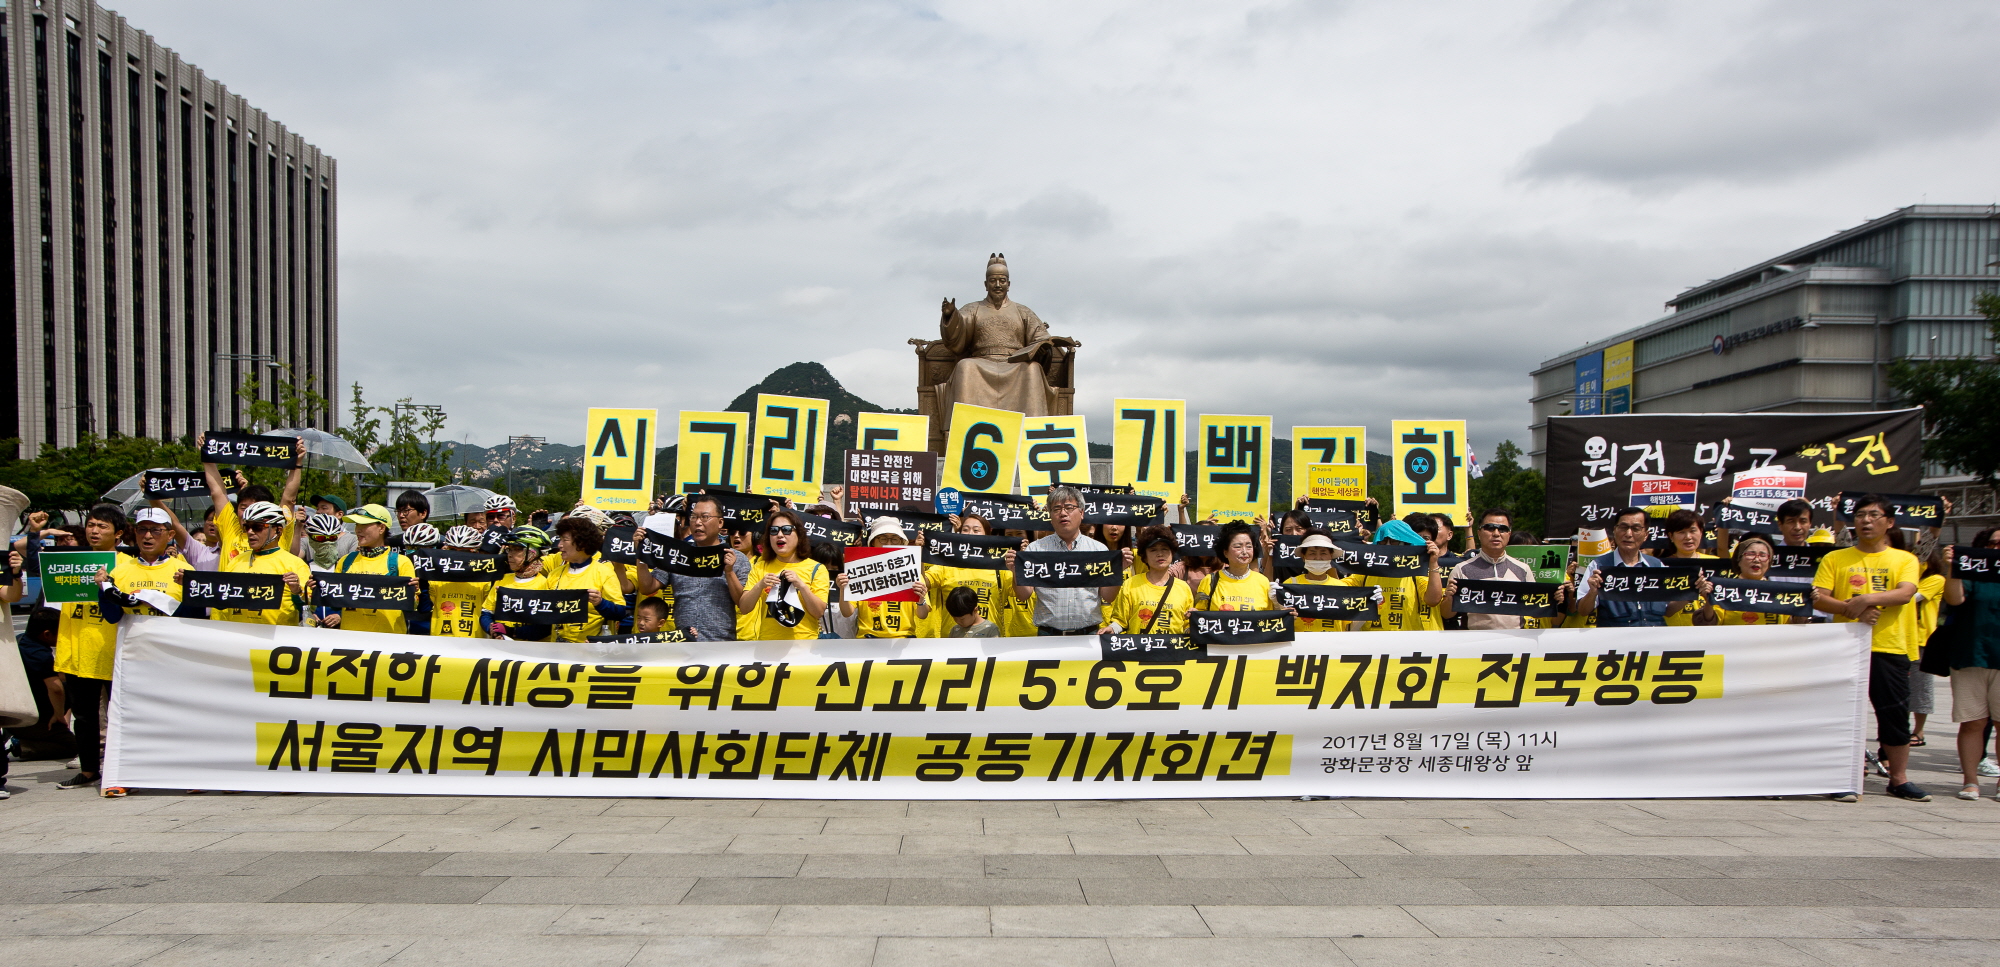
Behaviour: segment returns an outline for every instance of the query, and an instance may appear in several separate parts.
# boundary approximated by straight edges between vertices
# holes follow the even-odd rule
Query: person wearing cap
[[[920,623],[928,621],[932,610],[928,598],[929,590],[921,573],[914,588],[917,598],[915,602],[875,600],[856,602],[846,600],[847,576],[844,571],[835,577],[834,583],[841,595],[840,611],[843,616],[857,617],[857,629],[861,638],[909,638],[918,636]],[[896,547],[909,545],[899,518],[881,515],[873,520],[867,533],[869,547]]]
[[[248,564],[254,554],[239,508],[231,503],[217,464],[204,461],[202,468],[205,483],[215,511],[214,523],[217,533],[217,571],[230,572],[253,570]],[[305,445],[303,439],[298,439],[296,449],[299,460],[288,470],[280,499],[274,503],[283,511],[278,548],[295,546],[294,508],[301,483]],[[251,486],[240,487],[240,498],[244,508],[268,501],[268,493],[261,485]],[[204,434],[197,439],[197,449],[205,448]],[[259,549],[268,548],[268,544],[258,544]]]
[[[1135,542],[1138,571],[1127,578],[1112,605],[1108,620],[1109,630],[1131,634],[1186,634],[1187,612],[1193,607],[1193,592],[1176,561],[1176,544],[1170,527],[1154,525],[1140,531]]]
[[[63,675],[70,708],[74,711],[81,769],[78,776],[58,786],[64,790],[97,782],[97,746],[100,730],[100,702],[108,693],[116,641],[116,628],[104,619],[99,601],[61,604],[55,649],[55,671]],[[118,542],[128,523],[123,513],[115,504],[100,504],[90,509],[82,529],[84,549],[115,553],[115,567],[123,567],[131,558],[118,550]]]
[[[1333,565],[1339,551],[1329,535],[1322,529],[1311,529],[1305,533],[1299,546],[1300,559],[1305,572],[1286,580],[1280,587],[1291,585],[1362,587],[1364,576],[1359,573],[1342,577]],[[1341,632],[1352,630],[1353,622],[1331,619],[1296,617],[1295,628],[1299,632],[1312,631]]]
[[[1361,631],[1398,631],[1443,630],[1438,607],[1442,599],[1444,582],[1440,576],[1438,547],[1430,537],[1418,530],[1411,518],[1417,518],[1435,534],[1435,524],[1426,515],[1412,514],[1401,520],[1389,520],[1382,523],[1374,534],[1376,544],[1418,547],[1428,563],[1425,575],[1389,577],[1366,575],[1358,586],[1382,588],[1382,596],[1376,620],[1363,624]]]
[[[275,574],[283,579],[287,589],[278,608],[267,610],[211,609],[211,619],[251,624],[298,625],[311,580],[311,569],[302,559],[284,549],[283,532],[290,519],[282,507],[268,501],[259,501],[242,508],[240,514],[232,514],[232,519],[239,521],[248,554],[221,569],[225,572]]]
[[[340,517],[324,513],[315,513],[308,518],[305,531],[311,566],[316,570],[333,570],[340,558],[358,549],[358,544],[353,534],[347,532]]]
[[[516,525],[516,505],[512,498],[503,494],[492,494],[485,501],[485,515],[486,525],[481,532],[482,539],[480,549],[482,553],[498,553],[504,545],[507,535]]]
[[[419,590],[415,607],[405,613],[406,634],[421,636],[432,635],[433,602],[430,595],[430,583],[419,573],[417,577]],[[413,551],[423,551],[437,548],[441,542],[441,532],[433,525],[423,522],[407,527],[402,536],[401,550],[406,553]],[[412,570],[416,572],[416,566],[412,564]]]
[[[489,597],[494,581],[475,579],[430,580],[424,582],[431,605],[431,634],[445,637],[484,638],[488,635],[479,617],[485,600]],[[447,551],[475,554],[479,552],[482,534],[471,527],[462,525],[449,528],[441,537],[442,548]]]
[[[546,533],[531,524],[509,530],[502,548],[504,573],[489,589],[483,602],[479,619],[480,625],[490,637],[498,639],[546,640],[551,626],[531,623],[503,623],[496,620],[498,592],[502,589],[543,590],[547,583],[547,576],[542,569],[542,552],[552,544]]]
[[[404,556],[387,545],[388,533],[392,517],[384,505],[370,503],[357,508],[346,516],[345,521],[354,525],[358,548],[341,558],[334,570],[343,573],[401,576],[408,575],[413,588],[418,585],[413,566]],[[404,611],[393,609],[343,609],[322,608],[319,613],[321,626],[354,631],[397,634],[408,633],[408,617]]]
[[[174,531],[172,516],[165,510],[149,507],[138,510],[133,519],[134,554],[120,556],[116,568],[101,570],[97,576],[99,587],[99,611],[106,624],[116,626],[127,613],[199,618],[204,610],[196,606],[182,605],[182,573],[192,569],[185,559],[169,549]],[[84,701],[79,706],[78,741],[92,743],[87,761],[81,751],[78,757],[84,771],[96,774],[98,729],[80,718],[84,711],[96,712],[96,701]],[[89,657],[88,668],[75,677],[102,680],[101,691],[107,698],[111,690],[113,652],[107,648],[101,654]],[[125,794],[123,789],[104,787],[102,794],[114,798]],[[66,687],[66,693],[84,697],[84,690]]]
[[[803,519],[798,512],[788,507],[773,510],[766,516],[762,549],[752,566],[738,602],[739,612],[752,618],[746,640],[817,640],[832,581],[827,568],[809,556]]]
[[[1508,555],[1506,549],[1513,533],[1511,511],[1495,507],[1483,511],[1476,532],[1478,552],[1453,568],[1445,585],[1443,607],[1446,618],[1452,615],[1450,604],[1455,597],[1458,581],[1467,580],[1535,582],[1535,572],[1525,561]],[[1468,613],[1467,630],[1514,630],[1523,628],[1523,617],[1515,615]],[[1567,585],[1555,588],[1554,599],[1558,607],[1563,604]]]
[[[957,588],[967,588],[976,594],[978,618],[1003,627],[1013,595],[1012,573],[1016,552],[1010,549],[1004,556],[1002,569],[972,568],[938,564],[924,565],[925,582],[932,594],[931,611],[934,619],[946,610],[944,606],[947,599]],[[950,515],[958,534],[985,536],[991,534],[987,520],[976,514]],[[933,621],[922,637],[939,637],[956,625],[951,620]]]

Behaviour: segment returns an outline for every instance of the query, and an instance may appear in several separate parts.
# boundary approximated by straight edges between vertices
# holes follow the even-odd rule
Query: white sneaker
[[[2000,777],[2000,764],[1992,757],[1986,757],[1977,765],[1977,774],[1982,777]]]
[[[0,800],[5,800],[11,798],[11,792],[0,786]]]
[[[1961,800],[1972,801],[1977,801],[1981,798],[1980,791],[1980,787],[1976,784],[1969,784],[1962,787],[1957,794],[1957,798]]]

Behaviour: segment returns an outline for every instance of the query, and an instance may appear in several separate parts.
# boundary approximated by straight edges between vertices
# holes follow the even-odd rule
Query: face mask
[[[1334,563],[1330,560],[1305,560],[1303,564],[1306,571],[1315,576],[1324,574],[1332,569]]]

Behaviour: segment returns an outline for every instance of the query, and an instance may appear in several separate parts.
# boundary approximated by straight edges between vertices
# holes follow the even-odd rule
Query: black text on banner
[[[1103,525],[1107,524],[1140,527],[1156,525],[1162,520],[1163,502],[1161,498],[1085,490],[1082,494],[1085,506],[1085,520],[1087,524]]]
[[[287,592],[281,575],[238,572],[188,571],[182,595],[182,602],[212,608],[258,611],[282,608]]]
[[[1197,643],[1187,634],[1107,634],[1099,634],[1101,653],[1105,661],[1128,661],[1146,664],[1179,664],[1190,660],[1208,657],[1206,647]],[[1133,688],[1139,692],[1154,692],[1152,704],[1141,703],[1130,706],[1139,709],[1175,709],[1179,705],[1160,703],[1159,694],[1177,688],[1182,682],[1177,674],[1171,677],[1154,676],[1151,680],[1143,673],[1132,680]]]
[[[1766,577],[1791,577],[1811,579],[1816,576],[1820,559],[1837,548],[1829,543],[1821,545],[1779,546],[1773,547],[1773,558]]]
[[[1279,585],[1282,601],[1302,618],[1343,621],[1376,621],[1379,617],[1379,604],[1382,594],[1380,586],[1350,587],[1339,585],[1322,585],[1286,583]]]
[[[628,565],[637,563],[636,526],[630,525],[613,526],[605,531],[600,553],[603,560],[608,562]]]
[[[1889,510],[1896,526],[1907,528],[1931,528],[1941,526],[1943,519],[1943,501],[1941,497],[1930,495],[1881,494],[1890,504]],[[1859,492],[1843,491],[1835,503],[1836,515],[1841,521],[1852,522],[1855,502],[1865,494]]]
[[[416,592],[411,578],[392,575],[354,574],[334,572],[315,572],[313,602],[316,606],[342,609],[415,610],[418,604]]]
[[[1295,640],[1293,616],[1287,611],[1190,611],[1187,616],[1190,636],[1194,643],[1205,646],[1226,645],[1251,645],[1281,643]]]
[[[1811,586],[1806,584],[1717,577],[1711,579],[1711,601],[1715,607],[1734,611],[1809,617],[1813,614]]]
[[[1965,545],[1954,545],[1950,576],[1963,580],[1986,581],[2000,581],[2000,549],[1978,548]]]
[[[1523,581],[1460,579],[1456,583],[1456,592],[1450,604],[1453,612],[1507,615],[1530,617],[1554,617],[1559,613],[1555,596],[1556,586]]]
[[[449,582],[477,582],[497,580],[503,572],[500,559],[492,554],[457,551],[438,548],[410,548],[401,552],[411,563],[417,575],[427,580]]]
[[[684,632],[676,630],[670,632],[636,633],[621,635],[591,636],[585,640],[597,643],[616,643],[635,644],[687,642],[693,640]]]
[[[1732,504],[1717,503],[1711,507],[1710,517],[1716,527],[1733,530],[1767,534],[1777,534],[1781,532],[1777,522],[1776,512]]]
[[[730,548],[722,544],[699,546],[689,541],[647,529],[639,535],[639,561],[647,566],[671,574],[693,577],[723,577],[725,557]]]
[[[1036,506],[1031,498],[1012,494],[967,492],[962,497],[960,516],[977,516],[987,521],[990,530],[996,531],[1006,529],[1049,530],[1051,526],[1047,511]]]
[[[1606,600],[1642,602],[1668,602],[1689,600],[1698,596],[1699,568],[1674,566],[1658,567],[1616,565],[1597,568],[1604,580],[1598,595]]]
[[[298,465],[300,457],[297,440],[293,438],[224,431],[210,431],[202,438],[200,452],[203,462],[221,464],[290,468]]]
[[[1296,576],[1304,571],[1303,561],[1300,555],[1299,547],[1305,535],[1272,535],[1272,567],[1280,578]]]
[[[1006,570],[1005,553],[1010,550],[1017,550],[1021,542],[1019,538],[996,535],[981,535],[959,534],[941,531],[924,531],[924,563],[941,566],[993,570]]]
[[[866,543],[866,529],[862,525],[811,514],[800,514],[807,535],[813,540],[843,547],[854,547]]]
[[[1176,552],[1179,557],[1221,557],[1216,545],[1222,525],[1175,524],[1170,526],[1175,538]],[[1253,560],[1262,559],[1261,543],[1253,543]]]
[[[1123,583],[1121,552],[1112,551],[1021,551],[1016,554],[1015,584],[1025,587],[1072,588],[1116,587]]]
[[[163,469],[150,469],[142,472],[141,493],[146,500],[165,500],[183,497],[207,497],[208,493],[204,476],[200,471],[167,468]],[[223,483],[226,490],[234,493],[236,486],[234,475],[223,475]]]
[[[1330,537],[1337,539],[1356,539],[1360,535],[1358,514],[1352,511],[1342,510],[1307,510],[1306,517],[1319,528],[1325,530]]]
[[[495,599],[495,615],[498,620],[543,624],[564,624],[579,623],[586,620],[589,606],[588,590],[530,590],[505,587],[497,589]]]
[[[1429,564],[1427,548],[1413,545],[1387,544],[1372,544],[1335,540],[1336,547],[1344,553],[1339,562],[1348,572],[1380,577],[1412,577],[1427,573]]]

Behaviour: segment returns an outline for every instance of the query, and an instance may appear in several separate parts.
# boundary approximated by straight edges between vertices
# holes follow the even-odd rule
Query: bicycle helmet
[[[436,547],[440,542],[440,534],[433,525],[426,523],[418,523],[406,529],[403,536],[404,547],[421,548]]]
[[[512,498],[506,495],[498,494],[493,494],[486,499],[484,508],[488,513],[509,510],[516,510],[517,506]]]
[[[536,552],[545,551],[553,545],[546,532],[531,525],[525,525],[510,531],[502,546],[520,546]]]
[[[241,510],[241,517],[244,523],[271,523],[281,525],[287,520],[287,514],[281,506],[268,501],[258,501]]]
[[[339,517],[331,514],[317,513],[309,518],[306,529],[309,536],[339,536],[343,531],[342,523]]]
[[[481,545],[483,536],[481,532],[469,526],[460,525],[452,527],[445,531],[442,537],[442,545],[447,548],[465,550],[477,550]]]

